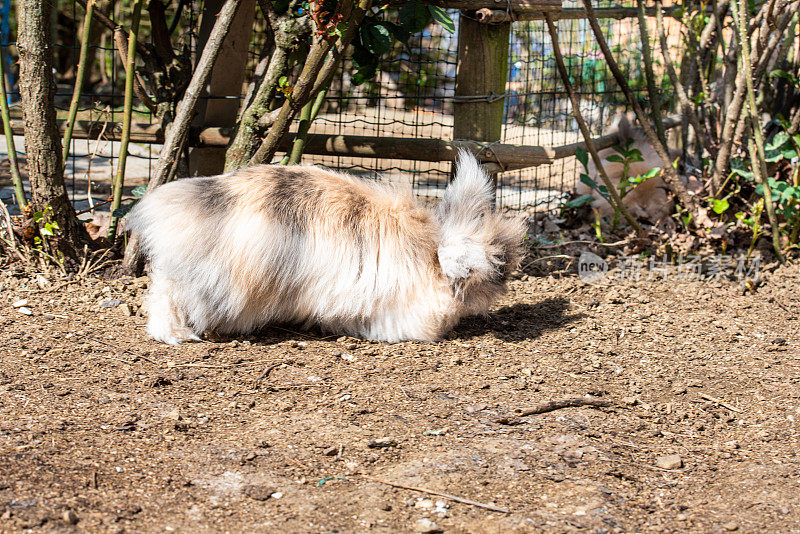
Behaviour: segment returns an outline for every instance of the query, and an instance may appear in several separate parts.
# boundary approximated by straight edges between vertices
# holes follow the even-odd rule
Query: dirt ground
[[[0,531],[69,532],[726,532],[800,532],[800,342],[797,337],[800,271],[796,265],[770,271],[754,293],[731,281],[642,280],[588,285],[574,276],[520,276],[488,319],[465,320],[446,342],[382,344],[274,328],[252,337],[168,347],[148,340],[139,308],[148,279],[93,279],[67,284],[54,280],[42,291],[35,280],[4,266],[0,287]],[[609,408],[577,407],[519,418],[513,410],[588,394],[613,401]],[[420,487],[507,509],[506,513],[388,484]]]

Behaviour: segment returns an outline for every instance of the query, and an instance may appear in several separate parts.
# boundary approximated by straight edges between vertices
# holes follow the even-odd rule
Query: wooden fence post
[[[511,22],[504,22],[497,24],[484,24],[462,13],[459,19],[458,34],[458,59],[454,106],[454,139],[468,139],[486,142],[496,142],[501,140],[504,115],[504,108],[508,66],[509,41]],[[492,178],[496,185],[497,175],[493,173]]]
[[[243,0],[220,51],[212,72],[207,91],[210,96],[217,97],[200,102],[194,124],[203,127],[231,127],[235,124],[241,102],[239,98],[242,94],[250,40],[253,32],[253,22],[255,15],[256,0]],[[191,150],[189,160],[190,175],[210,176],[222,173],[224,169],[226,148],[196,148]],[[201,49],[207,40],[224,0],[205,0],[199,36]]]

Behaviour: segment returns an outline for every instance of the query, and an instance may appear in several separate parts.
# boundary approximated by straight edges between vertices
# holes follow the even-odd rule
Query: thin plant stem
[[[653,66],[652,51],[650,47],[650,38],[647,26],[647,21],[644,0],[637,0],[637,7],[638,23],[640,32],[648,95],[650,99],[651,111],[651,119],[654,123],[657,135],[662,144],[666,147],[667,145],[665,131],[661,119],[661,100],[659,90],[656,85]]]
[[[111,206],[111,215],[107,237],[111,240],[115,240],[119,218],[116,213],[121,204],[128,148],[130,139],[135,75],[135,65],[136,47],[143,4],[143,0],[134,0],[133,12],[128,44],[128,51],[126,65],[126,78],[124,99],[123,122],[120,151],[117,170],[115,177],[113,199]]]
[[[17,205],[21,208],[25,208],[28,204],[23,184],[19,170],[19,164],[12,131],[7,92],[5,83],[6,83],[4,70],[5,66],[5,55],[1,42],[0,44],[0,98],[2,98],[2,102],[0,102],[0,113],[2,113],[2,117],[4,133],[6,139],[8,156]]]
[[[300,163],[305,146],[309,129],[312,123],[318,114],[327,93],[327,89],[323,89],[317,95],[313,102],[308,102],[303,108],[301,112],[300,122],[298,126],[298,130],[292,145],[291,151],[288,157],[287,165],[295,165]]]
[[[95,0],[88,0],[86,6],[81,46],[79,56],[78,68],[75,81],[71,103],[67,118],[62,150],[62,164],[66,167],[67,160],[68,158],[80,100],[87,70],[87,64],[90,36]]]
[[[704,148],[710,152],[712,148],[704,131],[701,126],[691,101],[683,85],[677,75],[671,56],[664,28],[661,0],[656,0],[656,21],[661,50],[668,75],[677,95],[681,111],[686,115],[693,129]]]
[[[320,90],[328,85],[329,70],[325,61],[338,40],[343,50],[351,42],[362,20],[372,6],[372,0],[350,0],[337,3],[337,12],[344,15],[342,22],[346,23],[346,28],[338,38],[334,35],[321,36],[312,46],[302,70],[298,77],[291,96],[283,104],[275,121],[266,137],[250,159],[248,165],[255,165],[271,161],[280,142],[285,136],[295,116]]]
[[[783,256],[781,250],[780,233],[771,190],[767,175],[763,134],[758,116],[753,81],[750,54],[750,43],[747,34],[747,9],[744,0],[733,0],[732,5],[732,13],[735,19],[741,53],[741,65],[744,72],[747,92],[747,101],[751,122],[753,137],[749,144],[752,167],[756,181],[762,184],[763,188],[765,206],[772,230],[772,237],[773,247],[778,258],[783,262]]]
[[[598,22],[591,0],[583,0],[587,19],[609,69],[625,95],[627,100],[637,117],[649,143],[656,152],[664,167],[663,177],[668,187],[677,197],[679,202],[691,214],[693,225],[699,229],[713,226],[713,222],[709,218],[707,212],[698,199],[690,195],[685,185],[681,180],[672,164],[670,156],[666,149],[661,144],[656,133],[647,120],[646,116],[612,54]]]
[[[177,172],[180,159],[188,139],[190,125],[202,93],[207,84],[222,45],[241,4],[241,0],[226,0],[221,8],[197,63],[188,86],[176,108],[174,120],[167,129],[155,172],[148,183],[146,195],[174,178]],[[127,241],[122,268],[126,271],[139,274],[143,267],[143,260],[140,250],[140,239],[135,234]]]
[[[580,112],[580,103],[569,80],[569,76],[565,66],[558,39],[557,30],[550,14],[546,12],[545,16],[559,73],[567,91],[571,102],[574,116],[578,124],[585,141],[586,147],[592,158],[603,182],[606,187],[616,213],[621,213],[634,230],[640,235],[644,232],[639,223],[629,213],[623,204],[616,187],[610,180],[604,168],[592,139],[591,134]]]

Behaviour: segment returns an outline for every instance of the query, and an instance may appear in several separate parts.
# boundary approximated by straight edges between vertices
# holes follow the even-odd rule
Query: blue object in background
[[[11,31],[10,28],[11,6],[11,0],[0,0],[0,45],[7,48],[9,44]],[[6,63],[4,70],[6,80],[4,80],[8,89],[7,93],[8,97],[8,103],[11,104],[15,93],[14,89],[16,82],[14,69],[14,65],[10,56],[7,52],[4,55]]]

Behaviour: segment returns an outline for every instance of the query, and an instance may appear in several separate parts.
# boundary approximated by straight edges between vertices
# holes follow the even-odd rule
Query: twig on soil
[[[14,252],[24,263],[29,264],[28,260],[20,253],[17,247],[10,215],[4,203],[0,199],[0,209],[2,210],[4,219],[6,224],[6,229],[9,236],[9,240],[8,242],[10,246]]]
[[[290,462],[298,466],[307,471],[308,467],[297,460],[291,457],[285,453],[283,453],[284,458]]]
[[[605,461],[625,464],[630,465],[637,467],[642,467],[656,471],[663,472],[676,473],[685,472],[688,470],[686,468],[674,469],[667,469],[652,465],[641,463],[631,462],[623,460],[616,459],[603,457],[598,457],[598,459]]]
[[[107,359],[111,360],[116,361],[130,365],[133,365],[135,362],[135,360],[128,360],[121,358],[120,358],[113,356],[101,354],[96,354],[91,357]]]
[[[700,393],[699,396],[703,399],[715,403],[732,411],[738,413],[742,413],[742,410],[735,407],[730,404],[710,395],[704,393]]]
[[[40,289],[36,290],[30,289],[26,290],[29,294],[33,294],[46,293],[57,291],[71,284],[78,283],[82,280],[70,280],[59,284],[55,286],[44,289]]]
[[[194,368],[217,369],[229,369],[237,366],[235,365],[217,365],[211,364],[189,363],[185,363],[181,364],[177,364],[171,367],[176,368],[185,368],[189,367]]]
[[[545,249],[565,247],[566,246],[576,244],[588,244],[606,247],[611,247],[622,246],[641,239],[637,237],[635,238],[627,239],[611,243],[603,243],[595,241],[585,240],[568,241],[549,245],[535,246],[534,249]]]
[[[266,388],[270,391],[277,391],[297,389],[303,389],[315,387],[331,387],[331,385],[318,383],[316,384],[307,384],[300,384],[278,385],[271,385]]]
[[[399,488],[443,497],[450,500],[502,513],[510,513],[512,512],[508,509],[497,506],[459,497],[454,495],[425,488],[401,484],[384,480],[366,475],[361,475],[363,479]]]
[[[269,378],[269,376],[273,370],[285,364],[291,364],[295,362],[289,361],[282,361],[273,364],[267,367],[254,381],[254,385],[257,385],[261,380]]]
[[[522,417],[535,414],[545,413],[561,409],[572,407],[590,406],[595,407],[609,407],[615,405],[613,401],[606,399],[602,399],[588,396],[582,397],[570,398],[540,403],[530,408],[524,409],[515,409],[514,411],[518,416]]]
[[[163,367],[153,360],[144,356],[143,355],[129,349],[124,348],[109,342],[107,342],[91,336],[87,336],[87,338],[94,341],[112,348],[116,349],[122,353],[126,353],[131,355],[135,357],[134,361],[119,360],[128,363],[134,363],[136,359],[140,359],[147,362],[152,364],[158,367]]]

